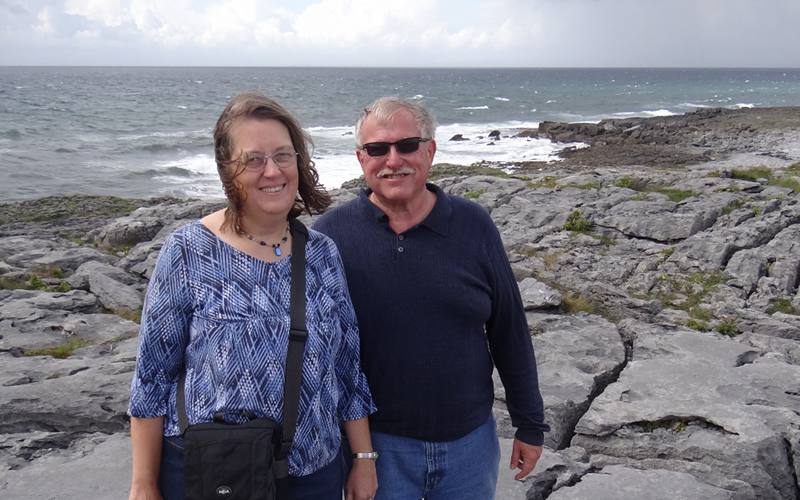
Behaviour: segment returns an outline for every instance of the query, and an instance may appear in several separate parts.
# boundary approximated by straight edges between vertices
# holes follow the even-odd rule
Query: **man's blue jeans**
[[[467,435],[454,441],[442,442],[432,442],[374,432],[372,434],[372,445],[380,453],[376,464],[379,487],[375,500],[488,500],[494,499],[499,467],[500,452],[494,419],[491,415],[486,422]]]

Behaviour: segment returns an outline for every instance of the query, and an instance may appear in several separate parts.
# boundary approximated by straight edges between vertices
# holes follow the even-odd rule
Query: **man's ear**
[[[362,149],[356,149],[356,155],[359,162],[363,171],[366,161],[368,161],[368,155],[366,155],[366,152]]]
[[[433,159],[435,155],[437,149],[437,145],[435,139],[431,139],[431,140],[424,144],[430,149],[428,149],[431,161],[431,163],[433,163]]]

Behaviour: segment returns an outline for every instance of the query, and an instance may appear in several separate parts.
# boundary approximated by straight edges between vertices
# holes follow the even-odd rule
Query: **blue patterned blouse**
[[[216,237],[199,220],[179,228],[166,239],[150,281],[143,310],[136,370],[131,387],[129,414],[136,417],[165,417],[164,436],[180,435],[175,408],[177,381],[184,364],[187,368],[186,389],[187,416],[190,424],[211,421],[214,413],[223,412],[227,421],[243,421],[242,410],[248,410],[258,416],[282,422],[284,368],[288,342],[291,256],[271,265],[237,250]],[[340,257],[332,240],[311,229],[307,246],[306,282],[308,338],[305,349],[299,413],[294,444],[289,457],[289,472],[295,476],[307,475],[330,463],[340,446],[340,422],[365,417],[376,410],[365,377],[360,369],[358,332]]]

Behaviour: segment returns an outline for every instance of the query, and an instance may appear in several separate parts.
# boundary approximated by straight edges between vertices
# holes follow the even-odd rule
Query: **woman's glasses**
[[[376,157],[383,156],[389,153],[390,147],[394,146],[397,152],[401,154],[409,154],[417,151],[421,143],[423,143],[432,140],[418,137],[413,137],[411,138],[407,138],[394,142],[373,142],[365,144],[361,147],[370,157]]]
[[[243,165],[247,171],[254,172],[263,172],[270,158],[279,169],[286,169],[296,164],[299,153],[292,151],[278,151],[269,156],[262,153],[249,153],[244,155],[237,163]]]

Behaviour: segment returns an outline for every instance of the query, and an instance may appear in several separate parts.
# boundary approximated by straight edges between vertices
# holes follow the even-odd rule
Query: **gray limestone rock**
[[[790,429],[800,427],[800,400],[784,385],[785,381],[800,380],[800,367],[755,354],[752,347],[711,334],[689,331],[656,331],[645,325],[635,341],[631,360],[616,383],[611,385],[599,396],[577,424],[572,444],[586,449],[588,453],[607,456],[607,463],[640,464],[647,459],[648,468],[661,468],[690,473],[702,481],[724,489],[732,489],[732,480],[744,481],[762,498],[789,498],[798,491],[787,441]]]
[[[519,283],[519,287],[525,310],[543,309],[557,307],[561,304],[561,294],[556,290],[533,278],[525,278]]]
[[[552,500],[613,500],[626,499],[649,500],[677,499],[696,500],[730,500],[743,497],[732,492],[700,481],[690,474],[658,469],[641,470],[620,465],[610,465],[600,470],[586,474],[574,485],[557,489],[547,499]]]
[[[517,483],[503,465],[497,498],[653,498],[664,492],[670,498],[800,498],[800,256],[800,196],[790,188],[737,178],[749,167],[770,168],[774,177],[796,178],[800,152],[800,115],[795,108],[770,110],[705,110],[687,115],[652,119],[606,120],[597,124],[544,124],[531,135],[590,143],[591,147],[565,149],[562,161],[517,163],[514,177],[484,175],[487,168],[442,166],[437,171],[443,190],[475,200],[488,210],[501,235],[526,304],[548,424],[545,451],[532,477]],[[29,212],[0,227],[0,498],[124,498],[130,480],[126,406],[137,346],[135,322],[105,313],[110,309],[136,309],[165,237],[176,227],[225,206],[222,200],[127,201],[87,199],[4,205],[6,213]],[[506,462],[513,434],[501,381],[495,376],[495,414]],[[335,207],[355,196],[364,179],[332,192]],[[589,224],[583,229],[564,225],[576,209]],[[54,347],[64,348],[66,359],[28,353],[56,353]],[[87,240],[113,247],[114,255],[96,249]],[[775,129],[775,115],[793,125]],[[560,303],[557,314],[540,310]],[[60,204],[80,207],[65,213]],[[542,283],[562,294],[559,300]]]

